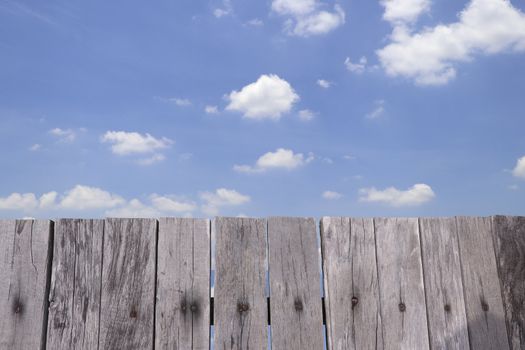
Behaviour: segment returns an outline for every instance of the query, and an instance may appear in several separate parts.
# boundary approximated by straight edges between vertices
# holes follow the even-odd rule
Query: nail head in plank
[[[414,218],[374,218],[376,241],[376,250],[378,265],[378,273],[381,307],[383,338],[385,342],[385,349],[395,348],[408,349],[429,349],[429,344],[426,313],[425,295],[423,280],[420,244],[418,228],[418,220]]]
[[[460,252],[465,302],[470,344],[472,349],[495,349],[502,350],[509,349],[507,337],[500,285],[497,270],[491,230],[491,218],[457,217],[456,221]]]
[[[431,349],[469,349],[468,332],[462,281],[461,270],[455,218],[420,218],[420,232],[426,294],[427,312]]]
[[[13,350],[42,349],[45,345],[45,322],[47,301],[46,290],[49,271],[51,222],[47,220],[0,220],[0,248],[2,252],[0,263],[0,314],[0,348]]]
[[[501,286],[509,344],[512,350],[521,349],[525,349],[525,217],[495,216],[493,220],[494,243]]]
[[[155,340],[157,349],[209,349],[210,330],[210,222],[206,219],[177,218],[160,218],[159,222],[158,243],[157,288]]]
[[[99,328],[100,294],[102,267],[102,249],[104,220],[59,219],[55,224],[54,237],[54,248],[51,277],[47,339],[47,349],[96,349],[98,345]]]
[[[220,217],[215,219],[216,253],[216,280],[214,294],[215,348],[220,349],[267,349],[267,306],[265,294],[266,227],[266,220],[262,219],[238,218],[228,218]]]
[[[320,285],[319,254],[315,221],[311,218],[295,218],[273,217],[268,219],[269,272],[270,286],[272,334],[271,339],[272,349],[323,349],[323,333]]]
[[[328,348],[336,350],[353,349],[383,349],[383,343],[376,259],[374,229],[373,219],[365,219],[334,217],[324,217],[321,221],[321,241],[324,277],[326,318]]]
[[[156,220],[150,219],[105,219],[105,226],[103,256],[99,349],[149,349],[153,347],[155,271],[156,251]]]

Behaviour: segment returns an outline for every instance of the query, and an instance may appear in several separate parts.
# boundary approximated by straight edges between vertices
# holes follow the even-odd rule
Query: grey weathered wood
[[[379,286],[380,294],[383,337],[385,341],[385,349],[429,349],[429,344],[426,313],[425,296],[423,280],[420,244],[417,219],[383,218],[375,218],[374,222],[375,226]]]
[[[148,219],[106,219],[104,237],[102,281],[99,349],[149,349],[153,348],[154,322],[154,304],[156,245],[156,220]]]
[[[175,218],[163,218],[159,220],[158,245],[156,319],[155,336],[156,349],[209,349],[210,329],[210,221],[205,219]]]
[[[272,331],[271,338],[272,349],[276,350],[297,349],[323,349],[323,335],[322,312],[320,285],[319,252],[317,246],[317,235],[315,221],[311,218],[293,218],[273,217],[268,219],[268,230],[270,297]]]
[[[384,349],[383,342],[376,260],[374,225],[372,219],[363,219],[332,217],[324,217],[321,221],[321,242],[323,262],[327,336],[328,348],[334,350],[357,349]]]
[[[465,310],[459,251],[455,218],[421,218],[420,223],[420,232],[426,299],[430,344],[432,349],[469,349],[467,322]]]
[[[96,349],[98,345],[99,327],[100,297],[102,265],[103,220],[88,220],[60,219],[55,223],[52,273],[49,300],[49,310],[47,340],[47,349]]]
[[[505,313],[508,337],[510,348],[514,350],[519,349],[525,349],[525,217],[515,217],[497,216],[493,218],[493,224],[494,242]]]
[[[1,220],[0,225],[0,247],[1,251],[0,274],[0,349],[18,350],[37,349],[43,349],[45,342],[45,324],[47,312],[46,308],[47,304],[46,296],[48,280],[50,256],[50,235],[51,227],[50,221],[44,220]]]
[[[262,219],[236,218],[225,218],[221,217],[215,219],[216,253],[216,265],[214,307],[215,333],[215,349],[267,349],[267,307],[265,293],[266,226],[266,220]]]
[[[491,218],[484,218],[457,217],[457,231],[459,240],[460,256],[463,280],[463,285],[470,344],[472,349],[509,349],[506,331],[505,319],[497,270],[491,230]]]

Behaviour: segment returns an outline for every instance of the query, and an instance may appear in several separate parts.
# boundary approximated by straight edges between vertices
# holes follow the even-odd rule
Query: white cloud
[[[216,114],[220,111],[218,111],[218,107],[216,106],[207,105],[206,107],[205,105],[205,113],[210,114]]]
[[[248,25],[256,27],[259,27],[264,25],[264,22],[261,20],[257,18],[250,20],[247,23]]]
[[[112,194],[99,188],[80,185],[76,185],[75,187],[67,192],[60,202],[60,207],[66,209],[82,210],[91,209],[112,208],[122,204],[125,202],[123,198],[118,195]]]
[[[196,204],[192,202],[178,200],[172,196],[162,196],[155,194],[149,196],[153,206],[157,209],[163,212],[176,212],[174,213],[183,212],[190,212],[196,210]]]
[[[208,215],[217,215],[222,207],[229,206],[238,206],[247,203],[251,200],[249,196],[240,193],[234,190],[222,188],[218,188],[215,192],[207,192],[201,193],[201,199],[205,202],[202,207],[202,211]]]
[[[56,200],[58,196],[58,193],[54,191],[43,194],[40,198],[39,201],[39,208],[44,209],[50,209],[55,207],[56,205]]]
[[[341,6],[337,4],[334,7],[333,11],[322,10],[323,4],[316,0],[272,0],[272,10],[276,13],[280,15],[289,17],[285,23],[285,31],[290,35],[306,37],[313,35],[319,35],[327,33],[337,28],[345,23],[345,14]]]
[[[159,139],[156,138],[147,133],[144,135],[136,132],[114,131],[108,131],[101,137],[101,142],[112,144],[111,149],[114,154],[121,155],[137,154],[152,153],[158,150],[170,147],[173,143],[173,141],[167,138],[163,137]]]
[[[109,217],[132,218],[145,218],[160,217],[161,213],[156,209],[151,207],[144,204],[138,199],[132,199],[127,203],[123,206],[118,208],[106,211],[106,215]]]
[[[303,121],[309,121],[315,118],[315,113],[307,109],[305,109],[299,111],[299,118]]]
[[[390,187],[383,190],[378,190],[374,187],[370,188],[364,188],[359,190],[359,200],[365,202],[375,202],[384,203],[395,207],[406,206],[413,206],[420,205],[433,199],[435,195],[431,187],[425,184],[417,184],[406,190],[399,190],[393,187]]]
[[[165,160],[166,157],[162,154],[153,154],[151,157],[140,159],[136,161],[138,163],[137,164],[145,166],[151,165],[162,161]]]
[[[156,97],[154,98],[163,102],[172,103],[173,103],[178,106],[182,107],[186,107],[191,105],[192,104],[191,100],[187,99],[188,98],[172,97],[167,97],[169,98],[163,97]]]
[[[239,172],[250,173],[258,173],[273,169],[280,169],[293,170],[310,162],[315,158],[311,153],[306,157],[301,153],[294,154],[292,150],[280,148],[273,152],[268,152],[257,159],[255,166],[243,165],[235,165],[234,170]]]
[[[221,18],[221,17],[229,15],[233,13],[233,8],[231,2],[231,0],[223,0],[222,7],[223,8],[216,8],[213,12],[214,16],[217,18]]]
[[[490,55],[506,52],[525,52],[525,15],[507,0],[471,0],[465,9],[460,12],[457,22],[449,24],[440,24],[431,28],[424,28],[421,32],[413,33],[410,27],[405,24],[395,24],[390,43],[383,48],[377,51],[380,62],[387,74],[394,77],[401,76],[411,79],[418,85],[440,85],[445,84],[456,77],[456,67],[458,63],[472,61],[476,55]]]
[[[378,100],[374,102],[375,106],[374,110],[366,115],[366,118],[371,120],[375,120],[380,118],[384,115],[385,111],[385,106],[384,108],[385,102],[384,100]]]
[[[525,180],[525,156],[522,157],[518,159],[515,167],[512,172],[512,173],[515,177],[524,178]]]
[[[33,144],[29,149],[29,150],[34,152],[39,150],[41,149],[41,145],[39,144]]]
[[[49,131],[50,134],[58,138],[60,142],[65,142],[69,143],[73,142],[76,138],[76,134],[72,129],[68,129],[54,128]]]
[[[324,199],[331,200],[336,200],[341,198],[342,196],[343,195],[339,193],[334,191],[327,191],[329,190],[322,192],[322,196]]]
[[[429,10],[431,5],[430,0],[382,0],[381,5],[386,9],[383,15],[383,19],[390,22],[395,24],[397,23],[414,22],[422,14]]]
[[[226,109],[243,113],[245,118],[254,119],[270,119],[277,120],[281,118],[282,114],[290,111],[293,106],[299,99],[299,97],[289,83],[276,75],[261,75],[257,81],[244,87],[239,91],[233,91],[228,95],[229,103]]]
[[[13,193],[6,197],[0,197],[0,210],[16,210],[29,211],[35,209],[38,205],[38,201],[33,193],[26,193],[22,194],[18,193]]]
[[[319,79],[318,81],[317,79],[317,84],[321,87],[326,89],[330,88],[333,84],[332,82],[322,79]]]
[[[362,56],[357,63],[352,63],[349,57],[346,58],[345,62],[344,62],[346,67],[350,72],[358,74],[361,74],[366,70],[367,66],[367,58],[364,56]]]

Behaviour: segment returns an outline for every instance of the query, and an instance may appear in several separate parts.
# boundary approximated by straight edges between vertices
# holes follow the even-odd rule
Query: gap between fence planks
[[[268,340],[267,320],[271,319],[272,329],[270,340],[273,349],[323,349],[322,314],[326,312],[327,349],[525,349],[525,218],[496,216],[487,218],[322,218],[320,232],[323,275],[319,269],[316,224],[312,218],[215,218],[214,226],[217,238],[215,308],[210,306],[210,224],[209,220],[173,218],[155,219],[57,220],[0,220],[0,310],[4,313],[0,323],[0,349],[149,349],[153,348],[204,349],[210,345],[210,312],[215,316],[215,348],[266,349]],[[325,311],[322,304],[319,287],[321,277],[324,281]],[[270,288],[268,299],[265,290],[267,275]]]

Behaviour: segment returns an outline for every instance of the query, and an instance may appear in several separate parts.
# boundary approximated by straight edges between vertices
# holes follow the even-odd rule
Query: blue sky
[[[216,1],[157,1],[153,4],[135,1],[24,1],[0,0],[0,217],[209,216],[330,215],[369,216],[415,216],[525,214],[525,2],[513,0],[448,0],[322,1],[318,0]]]

